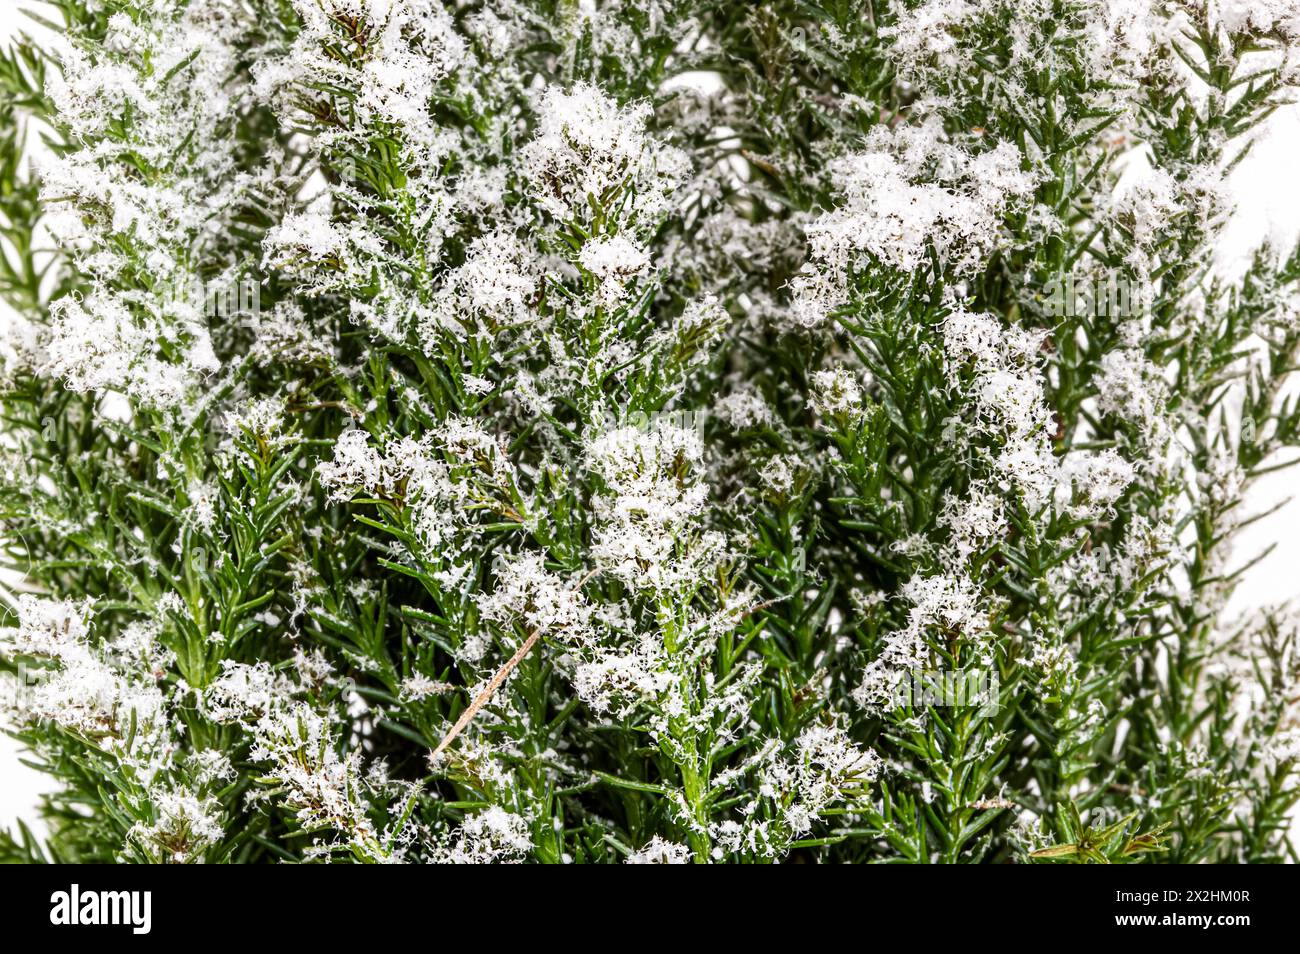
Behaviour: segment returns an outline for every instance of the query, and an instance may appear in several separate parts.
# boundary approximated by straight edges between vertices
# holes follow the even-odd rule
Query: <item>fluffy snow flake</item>
[[[455,687],[449,683],[435,680],[421,673],[416,673],[402,680],[400,688],[400,698],[404,701],[418,702],[439,695],[454,691]]]
[[[329,489],[332,499],[345,500],[361,490],[374,494],[394,491],[396,482],[403,474],[370,443],[368,435],[362,430],[350,429],[342,432],[335,443],[333,458],[318,465],[317,476],[323,486]]]
[[[363,776],[360,755],[355,750],[339,755],[337,738],[339,730],[332,719],[302,702],[277,703],[252,725],[253,743],[249,756],[252,760],[267,763],[267,775],[281,785],[283,801],[306,831],[337,832],[349,849],[374,862],[392,861],[392,850],[368,816],[373,784]]]
[[[292,684],[282,675],[276,672],[265,661],[251,665],[223,659],[221,674],[199,693],[200,708],[208,718],[220,723],[235,723],[250,725],[290,701],[294,690]]]
[[[628,284],[646,273],[650,265],[648,254],[641,245],[620,234],[613,236],[603,237],[584,244],[578,255],[578,262],[599,281],[598,296],[606,306],[616,304],[625,297]]]
[[[1136,477],[1136,467],[1113,449],[1106,449],[1096,452],[1069,456],[1064,462],[1065,472],[1078,488],[1086,504],[1096,513],[1112,512],[1115,503]]]
[[[755,858],[774,859],[784,855],[793,841],[807,834],[828,809],[854,799],[881,775],[882,761],[874,751],[858,747],[839,725],[812,725],[785,748],[771,741],[733,774],[733,778],[752,771],[756,776],[757,796],[742,806],[742,816],[710,824],[709,833],[715,843],[714,860],[724,859],[726,851]],[[770,817],[758,809],[765,804],[770,806]]]
[[[1169,397],[1168,386],[1160,370],[1137,349],[1122,348],[1110,352],[1103,356],[1096,380],[1099,406],[1103,412],[1130,423],[1139,433],[1147,449],[1154,454],[1160,452],[1172,435],[1170,419],[1167,408]]]
[[[656,836],[640,850],[629,855],[625,862],[627,864],[689,864],[691,860],[691,852],[687,846],[665,840],[659,836]]]
[[[436,151],[439,136],[430,114],[430,103],[441,83],[467,62],[468,51],[445,5],[424,0],[294,0],[293,5],[303,24],[287,57],[265,60],[255,69],[258,96],[275,104],[283,115],[291,116],[307,96],[316,96],[322,86],[357,90],[353,104],[359,125],[399,128],[409,147],[428,158]]]
[[[635,589],[672,589],[696,576],[716,546],[703,539],[695,522],[704,510],[709,487],[699,479],[703,463],[703,446],[698,432],[658,419],[647,428],[628,426],[614,429],[593,440],[587,450],[587,464],[607,491],[595,501],[597,527],[592,553],[595,563]]]
[[[1218,21],[1229,33],[1262,35],[1276,30],[1291,39],[1300,39],[1300,3],[1295,0],[1219,0],[1206,5],[1217,14]]]
[[[76,391],[116,391],[154,408],[168,408],[177,404],[202,382],[203,377],[218,369],[206,328],[196,322],[177,328],[131,306],[127,301],[100,288],[81,298],[67,295],[52,306],[52,322],[45,350],[47,358],[42,371],[63,380],[67,387]]]
[[[599,88],[581,82],[567,92],[551,87],[542,96],[536,137],[523,148],[522,159],[537,203],[557,219],[586,221],[591,214],[590,199],[613,205],[626,193],[630,207],[625,213],[629,219],[652,225],[671,208],[674,194],[689,172],[689,160],[680,150],[654,141],[645,130],[651,107],[644,103],[621,107]]]
[[[1022,169],[1023,157],[1016,147],[1005,141],[976,156],[947,141],[936,123],[917,126],[901,126],[891,131],[879,126],[868,138],[866,151],[835,160],[830,169],[842,201],[837,208],[816,218],[806,226],[812,267],[791,284],[797,323],[816,325],[828,309],[842,300],[847,270],[864,256],[902,273],[912,273],[926,263],[927,248],[933,247],[952,268],[961,272],[978,264],[998,239],[1000,218],[1005,209],[1028,200],[1037,179]]]
[[[149,793],[149,800],[155,819],[149,823],[138,822],[128,834],[128,842],[134,842],[153,860],[169,863],[188,863],[202,860],[205,849],[221,840],[225,835],[220,803],[212,797],[201,797],[189,790],[166,787]]]
[[[588,628],[591,611],[580,591],[545,567],[542,556],[531,552],[514,558],[499,567],[497,587],[490,593],[480,596],[478,604],[484,620],[500,623],[519,622],[529,630],[548,634],[563,630],[560,636],[576,642]]]
[[[477,864],[504,863],[522,860],[533,847],[530,826],[526,818],[494,806],[466,818],[456,833],[436,855],[438,861],[454,864]]]
[[[1006,536],[1009,524],[1006,516],[1004,501],[997,495],[977,486],[961,497],[945,493],[938,521],[951,529],[952,535],[949,546],[955,551],[958,560],[964,564],[973,555],[999,542]]]
[[[19,653],[62,660],[75,658],[85,652],[88,644],[90,611],[93,604],[88,601],[77,602],[68,600],[43,599],[25,593],[17,599],[17,609],[19,625],[13,640],[14,650]]]
[[[739,430],[775,425],[776,420],[775,413],[761,392],[750,382],[739,382],[735,388],[717,399],[713,408],[713,415],[734,429]]]
[[[627,715],[642,701],[668,698],[674,679],[662,638],[657,634],[643,634],[635,639],[633,645],[597,650],[588,654],[590,658],[576,665],[572,678],[574,688],[580,698],[596,712]]]
[[[855,373],[846,367],[816,371],[812,376],[812,406],[819,414],[829,419],[854,420],[864,413],[864,392]]]
[[[471,333],[486,336],[495,334],[502,328],[522,325],[534,320],[533,306],[539,287],[542,271],[535,252],[510,233],[498,231],[477,238],[471,243],[464,262],[450,271],[431,305],[419,318],[419,333],[427,349],[436,354],[439,334],[449,334],[455,339],[463,339]]]
[[[899,683],[913,672],[925,670],[931,654],[927,637],[956,638],[976,642],[982,641],[988,634],[988,613],[983,596],[968,576],[961,572],[952,574],[938,574],[926,577],[914,576],[903,585],[899,595],[912,604],[906,625],[888,635],[882,653],[867,665],[861,682],[852,695],[860,705],[872,711],[882,711],[895,701],[895,693]]]
[[[56,663],[55,668],[33,672],[34,682],[12,701],[19,719],[31,722],[46,720],[130,759],[158,752],[168,744],[170,732],[166,698],[157,683],[162,674],[154,671],[165,659],[148,652],[135,658],[130,650],[139,644],[145,630],[132,631],[116,644],[101,648],[93,645],[89,635],[90,603],[42,599],[26,594],[18,599],[19,627],[11,638],[13,652]]]

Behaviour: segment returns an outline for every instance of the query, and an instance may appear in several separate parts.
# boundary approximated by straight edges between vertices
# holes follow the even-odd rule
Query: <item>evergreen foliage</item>
[[[1250,480],[1295,459],[1300,403],[1288,387],[1300,338],[1300,254],[1263,248],[1239,277],[1213,257],[1229,210],[1224,178],[1299,77],[1300,5],[1291,0],[486,0],[46,0],[33,13],[42,25],[0,56],[0,292],[15,313],[3,341],[0,540],[17,575],[5,598],[9,725],[59,787],[42,806],[48,833],[0,836],[3,859],[108,862],[1268,862],[1288,859],[1287,816],[1297,798],[1299,619],[1285,606],[1230,620],[1224,604],[1251,561],[1229,554]]]

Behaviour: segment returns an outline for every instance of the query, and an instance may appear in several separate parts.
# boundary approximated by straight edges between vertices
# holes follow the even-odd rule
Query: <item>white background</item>
[[[1254,151],[1233,173],[1231,182],[1238,206],[1218,255],[1225,272],[1235,270],[1250,252],[1266,239],[1288,249],[1300,233],[1300,123],[1300,106],[1289,106],[1274,114]],[[1300,502],[1294,500],[1273,517],[1248,527],[1236,540],[1236,561],[1244,562],[1272,542],[1277,548],[1247,575],[1234,596],[1229,613],[1247,612],[1250,608],[1291,600],[1300,588]],[[0,734],[0,826],[9,827],[19,817],[34,825],[34,809],[48,785],[44,778],[21,764],[18,746],[8,737]],[[1300,467],[1270,475],[1251,487],[1247,499],[1247,512],[1260,511],[1292,494]],[[0,40],[33,25],[18,13],[17,0],[0,0]],[[0,304],[0,328],[4,316]]]

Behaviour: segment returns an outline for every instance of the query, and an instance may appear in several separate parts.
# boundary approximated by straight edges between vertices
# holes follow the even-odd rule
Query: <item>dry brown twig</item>
[[[492,697],[508,676],[539,640],[541,633],[540,629],[533,631],[507,662],[498,670],[487,684],[478,694],[434,750],[430,757],[430,762],[436,762],[439,757],[459,735],[482,708]],[[581,589],[597,571],[591,570],[575,585],[575,590]]]

